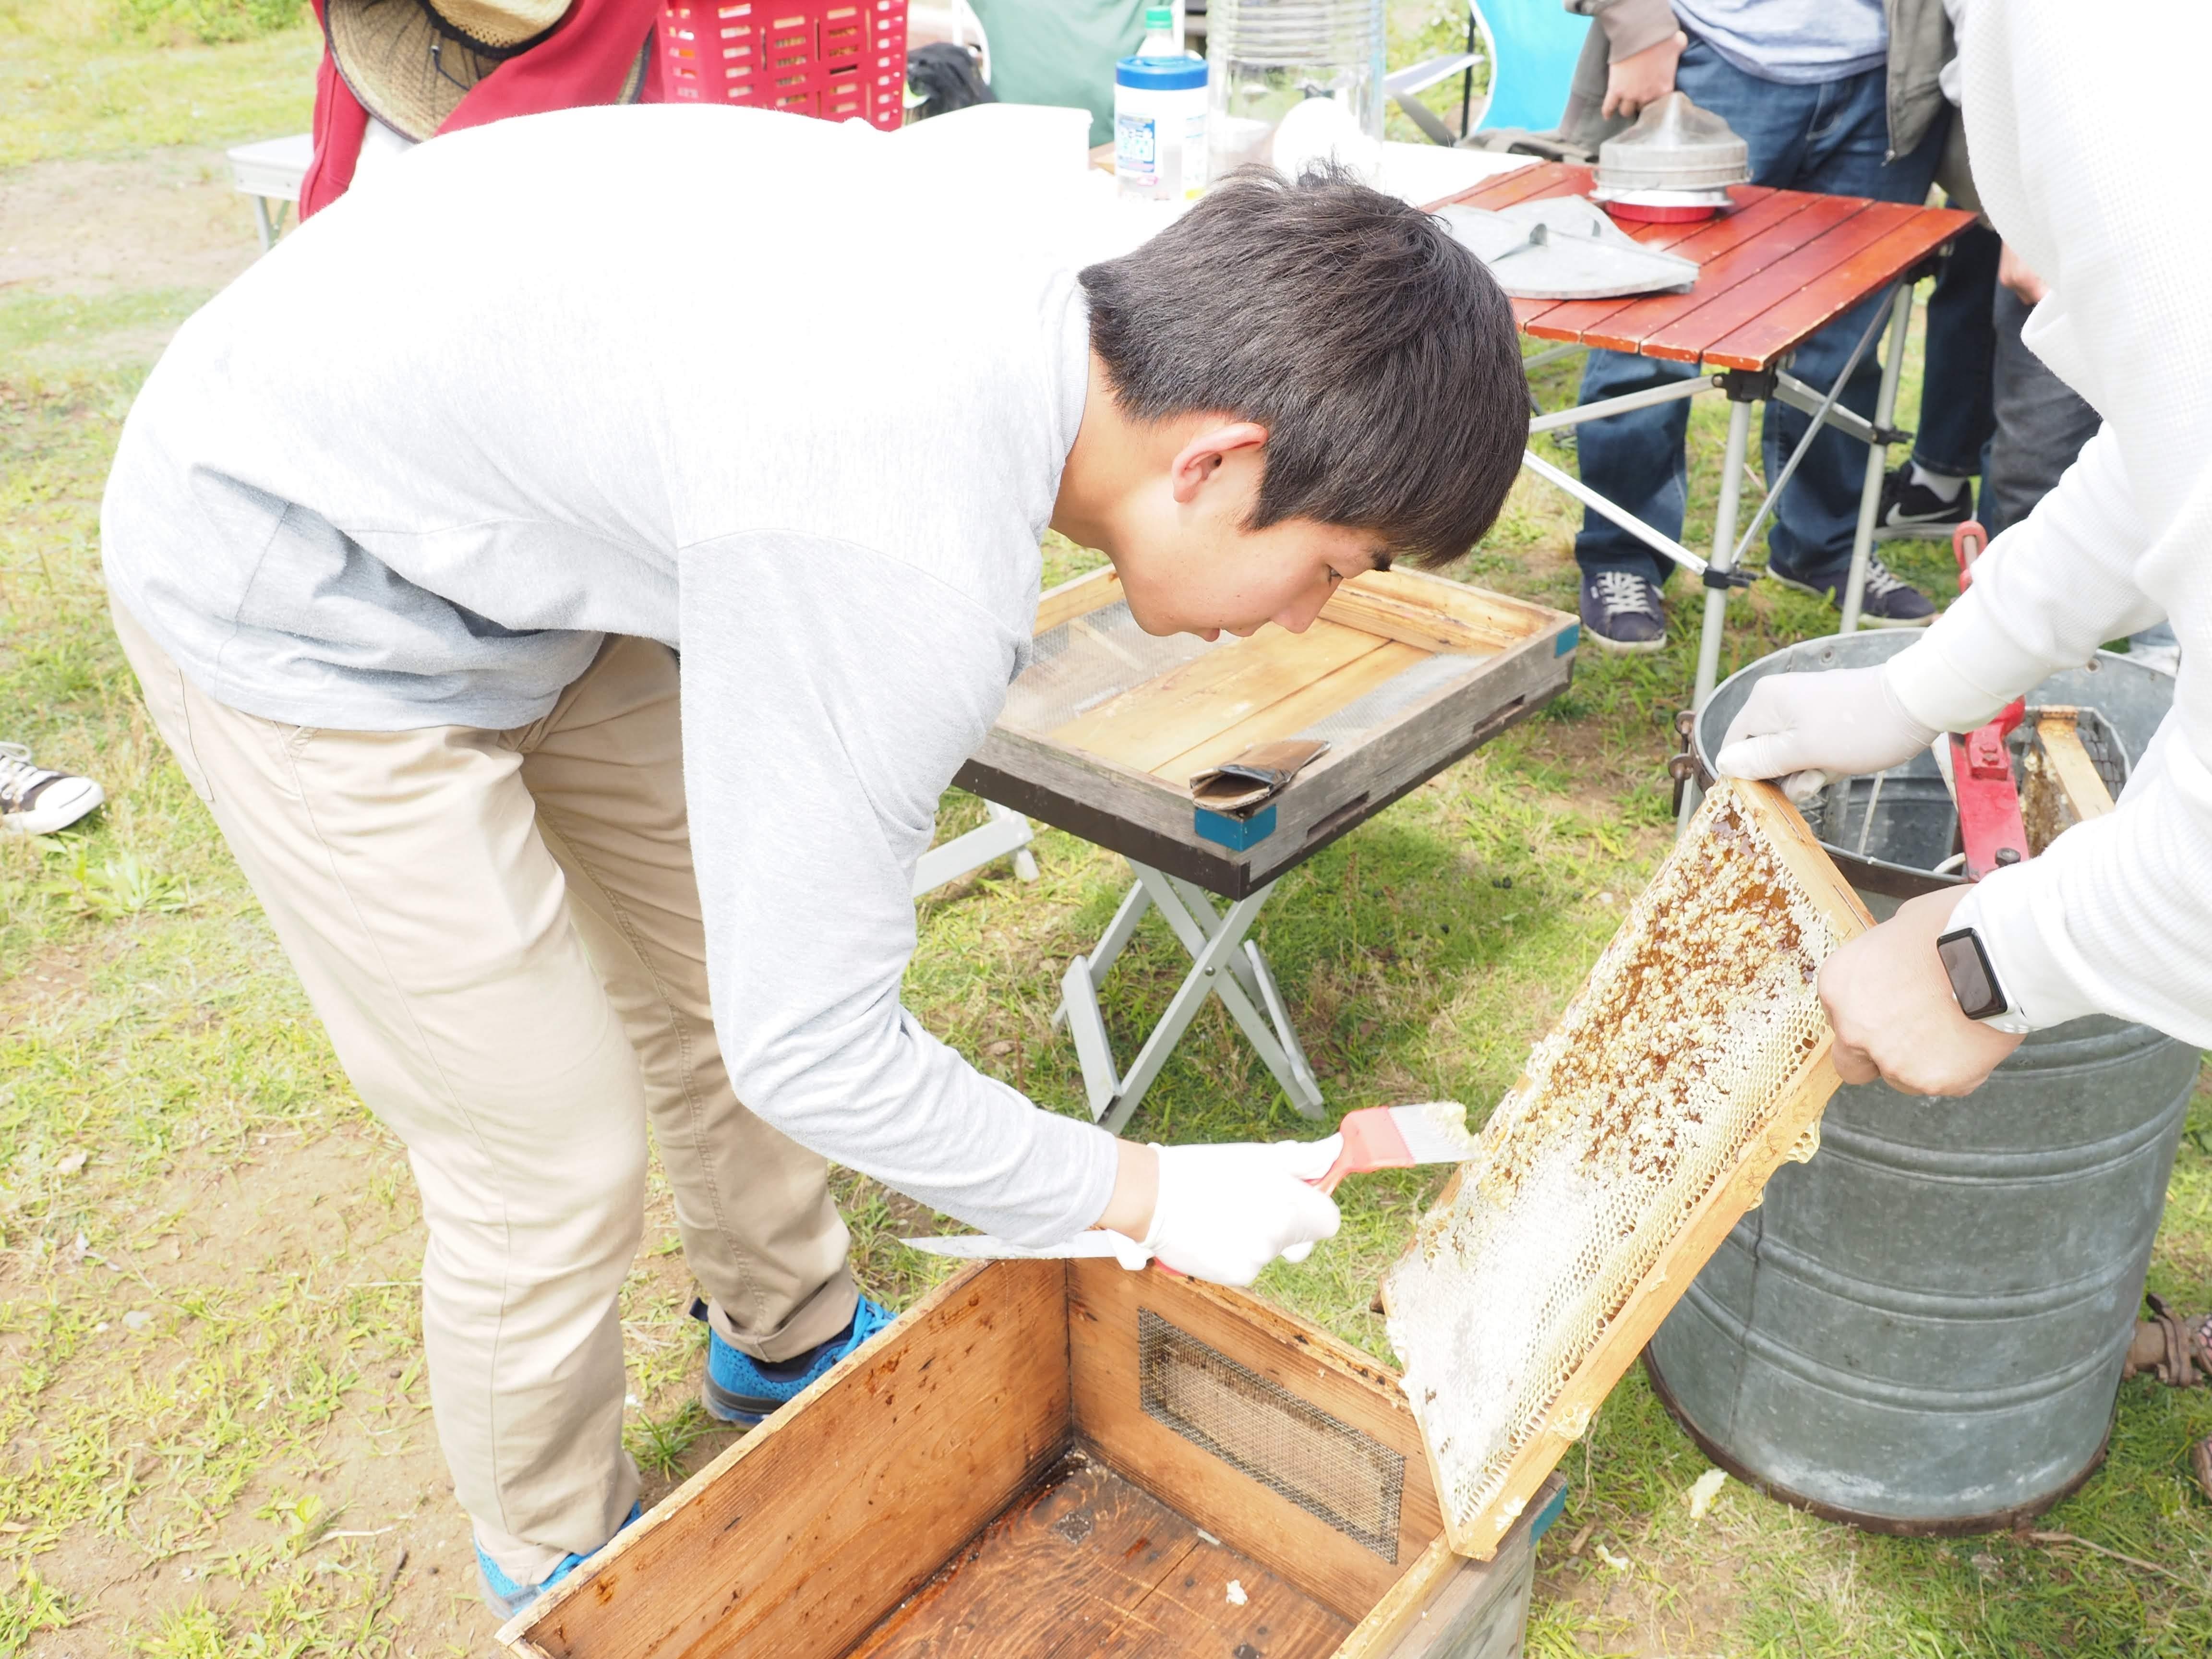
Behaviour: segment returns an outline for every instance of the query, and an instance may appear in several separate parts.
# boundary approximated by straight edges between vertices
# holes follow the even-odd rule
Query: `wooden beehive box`
[[[1376,572],[1347,581],[1307,631],[1294,635],[1270,623],[1247,640],[1146,635],[1133,622],[1114,572],[1106,568],[1044,593],[1036,616],[1034,661],[1015,681],[999,722],[955,781],[963,787],[1230,898],[1244,897],[1565,690],[1579,630],[1576,617],[1542,606],[1421,572]],[[1299,736],[1323,738],[1331,747],[1268,805],[1249,840],[1194,810],[1189,778],[1254,744]]]
[[[1312,1326],[1235,1291],[1101,1261],[986,1262],[962,1273],[661,1503],[598,1559],[501,1631],[501,1640],[528,1659],[1502,1659],[1518,1651],[1534,1560],[1528,1520],[1488,1564],[1451,1554],[1414,1422],[1393,1373]]]

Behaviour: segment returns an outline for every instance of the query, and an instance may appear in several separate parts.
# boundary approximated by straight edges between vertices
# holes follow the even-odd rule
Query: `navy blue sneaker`
[[[1602,650],[1611,653],[1645,653],[1661,651],[1665,646],[1665,621],[1658,588],[1650,580],[1638,574],[1620,570],[1602,570],[1583,574],[1579,597],[1579,616],[1584,633]]]
[[[570,1553],[559,1562],[544,1579],[532,1585],[518,1584],[485,1553],[480,1544],[476,1547],[483,1596],[488,1605],[502,1618],[511,1618],[532,1603],[542,1593],[560,1583],[591,1557],[585,1553]],[[618,1532],[641,1519],[641,1504],[635,1503]]]
[[[708,1413],[720,1422],[755,1425],[792,1399],[872,1336],[894,1322],[897,1316],[864,1296],[859,1299],[853,1322],[847,1330],[799,1356],[785,1362],[758,1361],[728,1344],[709,1326],[708,1360],[702,1384],[702,1400]],[[692,1316],[707,1321],[707,1305],[702,1299],[693,1304]]]
[[[1917,628],[1927,626],[1936,614],[1936,606],[1927,595],[1892,574],[1878,556],[1870,556],[1862,599],[1861,625],[1869,628]],[[1828,573],[1794,575],[1770,562],[1766,574],[1784,587],[1826,599],[1829,604],[1840,606],[1843,588],[1849,576],[1848,557]]]

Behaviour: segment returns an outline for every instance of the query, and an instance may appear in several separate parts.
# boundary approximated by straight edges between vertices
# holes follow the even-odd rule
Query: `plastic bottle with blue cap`
[[[1205,61],[1177,48],[1172,7],[1148,8],[1146,35],[1139,53],[1119,60],[1116,68],[1115,124],[1115,171],[1122,195],[1136,198],[1173,201],[1195,199],[1207,185],[1207,66]]]

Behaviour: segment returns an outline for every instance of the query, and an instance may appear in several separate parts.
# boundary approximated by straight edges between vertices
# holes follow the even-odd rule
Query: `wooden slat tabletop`
[[[1514,300],[1516,320],[1534,338],[1579,343],[1726,369],[1761,370],[1769,368],[1832,320],[1890,285],[1972,222],[1968,212],[1742,185],[1732,191],[1735,209],[1716,219],[1692,223],[1622,225],[1637,240],[1698,260],[1699,277],[1688,292],[1639,298],[1566,301]],[[1589,192],[1592,170],[1561,163],[1537,163],[1492,179],[1449,200],[1494,210],[1517,202]]]

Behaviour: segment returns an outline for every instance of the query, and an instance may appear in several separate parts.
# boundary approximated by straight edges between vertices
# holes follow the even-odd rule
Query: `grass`
[[[105,466],[153,337],[204,296],[160,289],[90,298],[0,291],[0,733],[106,783],[111,805],[80,831],[0,852],[0,1656],[486,1653],[491,1622],[471,1600],[467,1547],[429,1429],[415,1304],[420,1219],[400,1149],[360,1108],[208,817],[150,731],[101,615],[96,507]],[[2212,1513],[2186,1480],[2185,1448],[2212,1428],[2212,1395],[2126,1386],[2106,1469],[2042,1526],[2152,1565],[2011,1536],[1950,1542],[1873,1539],[1786,1510],[1733,1484],[1695,1521],[1686,1492],[1707,1465],[1632,1373],[1569,1458],[1570,1510],[1546,1544],[1528,1644],[1533,1655],[2199,1656],[2212,1650]],[[1668,650],[1648,659],[1583,656],[1568,696],[1287,877],[1258,929],[1335,1110],[1433,1095],[1492,1102],[1600,946],[1668,835],[1663,761],[1692,667],[1695,590],[1679,586]],[[997,867],[927,899],[907,1000],[929,1029],[1053,1110],[1082,1109],[1073,1050],[1049,1026],[1059,969],[1103,928],[1126,879],[1115,859],[1046,830],[1034,884]],[[222,46],[162,46],[0,13],[0,162],[122,153],[171,140],[196,105],[194,142],[300,128],[313,37],[301,30]],[[631,1448],[657,1492],[730,1443],[693,1403],[701,1344],[665,1184],[654,1170],[645,1244],[624,1293]],[[1431,1189],[1409,1172],[1352,1183],[1340,1237],[1261,1289],[1372,1352],[1384,1347],[1367,1302]],[[1132,1127],[1164,1140],[1307,1133],[1217,1007],[1203,1015]],[[1557,605],[1572,605],[1571,515],[1528,480],[1464,574]],[[2177,1164],[2151,1282],[2185,1307],[2212,1304],[2212,1105],[2200,1100]],[[857,1175],[839,1175],[860,1273],[874,1293],[903,1305],[948,1269],[895,1243],[934,1218]],[[1106,1005],[1126,1054],[1181,979],[1183,958],[1155,920],[1117,965]],[[1832,625],[1811,600],[1762,588],[1732,600],[1728,666]],[[1693,416],[1690,541],[1709,537],[1722,414],[1703,404]],[[1906,573],[1948,593],[1941,548],[1905,560]],[[946,836],[979,820],[981,805],[955,793],[940,817]],[[1572,397],[1571,368],[1539,375],[1547,407]],[[1090,556],[1055,542],[1048,574],[1073,574]]]
[[[0,0],[0,169],[49,160],[110,156],[166,145],[224,145],[307,129],[321,41],[303,6],[268,0]]]

